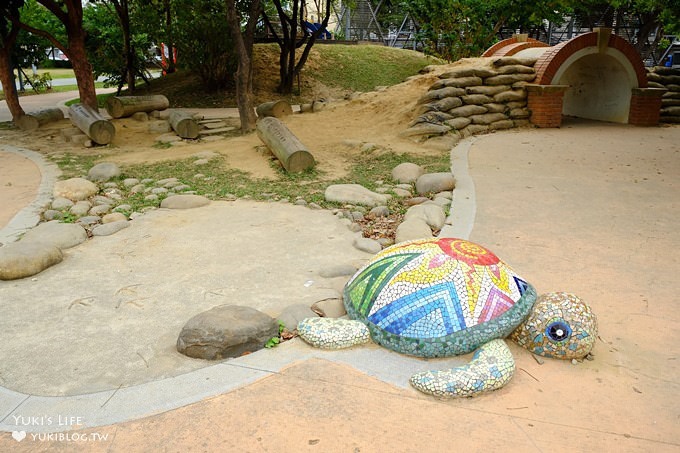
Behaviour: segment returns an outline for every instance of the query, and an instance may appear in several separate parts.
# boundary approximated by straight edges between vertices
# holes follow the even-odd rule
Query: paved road
[[[28,112],[39,110],[45,108],[53,107],[57,106],[60,102],[64,102],[79,97],[78,90],[75,91],[59,92],[28,96],[24,96],[20,98],[20,103],[24,110]],[[12,117],[7,106],[6,101],[2,100],[0,103],[0,122],[11,121]],[[103,88],[101,89],[96,89],[98,94],[114,91],[116,88]]]

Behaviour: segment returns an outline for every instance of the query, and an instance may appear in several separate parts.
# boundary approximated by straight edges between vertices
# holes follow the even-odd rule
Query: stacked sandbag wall
[[[668,90],[662,95],[660,117],[660,122],[665,123],[680,123],[680,69],[665,67],[654,67],[649,69],[647,74],[648,84],[649,88],[662,88]]]
[[[430,90],[417,101],[417,116],[411,123],[409,129],[402,132],[402,136],[421,139],[448,134],[460,138],[489,131],[507,129],[529,124],[530,112],[527,108],[527,93],[525,86],[534,80],[536,75],[533,66],[537,59],[506,57],[491,59],[479,59],[479,64],[466,65],[441,74],[438,81],[431,85]]]

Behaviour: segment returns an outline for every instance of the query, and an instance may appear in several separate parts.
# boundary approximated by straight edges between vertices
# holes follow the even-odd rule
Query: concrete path
[[[0,451],[45,451],[53,449],[99,451],[428,451],[555,451],[679,451],[678,420],[680,318],[677,298],[680,261],[674,252],[680,245],[680,233],[677,228],[680,197],[680,127],[646,129],[594,123],[567,123],[562,129],[514,131],[483,136],[454,149],[451,160],[459,185],[454,194],[452,226],[442,234],[466,237],[489,247],[542,291],[569,290],[588,300],[600,320],[600,340],[594,348],[595,360],[574,365],[547,359],[541,366],[520,348],[511,345],[519,370],[509,386],[489,396],[468,400],[442,402],[420,394],[405,384],[413,369],[451,367],[454,362],[426,361],[404,357],[374,346],[339,352],[316,351],[297,341],[165,380],[79,396],[41,397],[3,390],[0,397]]]

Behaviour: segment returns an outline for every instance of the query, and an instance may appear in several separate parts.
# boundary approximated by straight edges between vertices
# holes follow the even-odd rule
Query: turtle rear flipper
[[[513,357],[509,349],[503,340],[497,339],[484,344],[475,352],[471,361],[466,365],[443,371],[428,371],[417,373],[411,377],[410,382],[413,387],[425,393],[441,397],[472,397],[487,392],[499,389],[508,383],[514,375],[515,365]]]

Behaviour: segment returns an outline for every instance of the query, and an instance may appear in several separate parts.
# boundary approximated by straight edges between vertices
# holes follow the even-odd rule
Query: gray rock
[[[130,193],[132,194],[145,192],[146,186],[142,184],[136,184],[130,188]]]
[[[140,181],[136,178],[127,178],[123,180],[123,185],[126,187],[132,187],[138,185]]]
[[[406,197],[410,197],[412,194],[410,190],[407,190],[395,187],[393,190],[393,193],[397,196],[402,198]]]
[[[441,197],[436,197],[433,201],[429,202],[435,204],[439,206],[444,209],[448,208],[451,204],[451,200],[447,198]]]
[[[162,201],[160,206],[161,208],[176,209],[188,209],[200,207],[208,205],[211,201],[209,199],[203,196],[197,195],[189,195],[183,194],[181,195],[175,195],[167,198]]]
[[[179,192],[185,191],[188,189],[190,189],[190,186],[185,184],[180,184],[178,185],[173,187],[172,190],[172,191]]]
[[[361,237],[354,240],[353,246],[358,249],[367,253],[376,254],[382,250],[382,246],[378,242],[374,240],[369,238],[365,238]]]
[[[371,209],[371,210],[368,215],[368,216],[372,218],[379,217],[385,217],[390,215],[390,211],[388,207],[386,206],[378,206],[376,207]]]
[[[54,197],[63,197],[75,201],[84,200],[96,194],[99,189],[96,184],[83,178],[70,178],[72,179],[57,181],[54,186],[53,193]]]
[[[114,212],[103,216],[102,219],[102,223],[105,224],[121,221],[126,221],[127,217],[122,213],[118,212]]]
[[[344,276],[351,276],[355,274],[357,270],[355,266],[347,264],[345,265],[334,265],[324,268],[319,271],[319,276],[326,278],[332,278]]]
[[[113,212],[125,212],[132,211],[132,206],[128,204],[121,204],[113,209]]]
[[[49,221],[63,218],[63,213],[60,211],[52,209],[44,211],[43,214],[43,218],[47,221]]]
[[[154,194],[158,195],[159,194],[163,194],[168,192],[168,189],[164,187],[156,187],[152,189],[151,188],[151,193]]]
[[[87,240],[87,234],[85,230],[81,225],[65,223],[61,223],[57,221],[50,221],[39,225],[24,234],[22,241],[36,242],[40,242],[54,246],[62,249],[66,249],[77,245]]]
[[[209,160],[207,159],[198,159],[193,162],[194,165],[199,166],[205,165],[209,163]]]
[[[448,172],[443,172],[439,173],[431,173],[425,174],[419,177],[416,182],[416,192],[421,195],[429,193],[435,193],[445,191],[452,191],[455,187],[455,180],[452,174]]]
[[[108,162],[102,162],[92,167],[88,172],[88,178],[92,181],[108,181],[116,177],[120,176],[121,171],[118,165],[114,163]]]
[[[62,261],[63,255],[60,249],[53,245],[40,242],[35,242],[23,240],[0,247],[0,280],[13,280],[28,277],[36,274],[49,267]]]
[[[400,183],[412,183],[416,181],[419,177],[425,173],[425,170],[420,166],[416,164],[412,163],[401,163],[395,167],[392,171],[392,179]]]
[[[430,201],[430,199],[426,197],[415,197],[405,200],[404,204],[408,206],[412,206],[424,203],[428,201]]]
[[[316,203],[312,202],[307,205],[307,206],[309,209],[316,210],[321,210],[322,208],[321,206]]]
[[[364,220],[364,216],[362,212],[358,211],[353,211],[349,213],[351,219],[349,220],[358,221]]]
[[[446,198],[450,200],[452,199],[452,193],[449,191],[443,191],[436,194],[435,193],[435,198],[441,197]]]
[[[389,195],[380,194],[369,190],[358,184],[338,184],[327,187],[325,195],[326,201],[333,202],[357,204],[373,207],[386,204],[390,197]]]
[[[166,186],[166,184],[171,183],[179,183],[179,182],[178,178],[173,177],[171,178],[166,178],[156,181],[156,185],[159,186]]]
[[[414,218],[418,218],[423,220],[431,227],[435,229],[441,229],[445,223],[446,217],[442,207],[430,202],[410,207],[406,213],[404,220],[407,221]]]
[[[172,180],[174,181],[170,181],[164,184],[163,183],[163,187],[170,189],[174,187],[178,186],[182,184],[181,182],[177,180]]]
[[[329,298],[331,299],[326,299],[316,302],[312,305],[312,310],[320,316],[330,318],[339,318],[347,314],[343,303],[342,299],[338,298]]]
[[[115,182],[107,182],[103,184],[103,187],[108,188],[118,188],[118,184]]]
[[[345,219],[349,222],[348,225],[347,224],[349,230],[353,232],[360,232],[362,231],[362,227],[359,224],[351,222],[351,220],[347,219]]]
[[[286,329],[292,332],[297,329],[297,325],[301,320],[312,317],[316,317],[319,315],[311,309],[307,304],[296,304],[286,307],[279,315],[277,321],[283,324]]]
[[[133,120],[141,122],[147,122],[149,119],[149,115],[145,112],[135,112],[131,117]]]
[[[259,311],[249,307],[230,305],[221,305],[199,314],[190,319],[184,326],[177,340],[177,351],[190,357],[211,360],[218,360],[233,357],[238,357],[246,353],[256,351],[263,348],[265,343],[272,337],[278,336],[278,324],[273,318]]]
[[[101,216],[108,213],[111,209],[111,205],[107,204],[103,204],[95,206],[94,207],[90,209],[88,213],[91,215],[97,216]]]
[[[410,240],[418,239],[431,238],[433,237],[432,232],[430,228],[425,221],[419,218],[412,218],[412,219],[402,222],[397,228],[396,232],[395,243],[398,243]]]
[[[159,199],[158,195],[154,194],[151,194],[144,197],[145,202],[146,201],[158,201]]]
[[[107,204],[110,205],[114,203],[114,200],[105,196],[98,195],[92,198],[92,203],[95,205],[103,205]]]
[[[113,234],[125,228],[129,227],[129,222],[126,220],[120,220],[96,226],[92,230],[92,236],[108,236]]]
[[[100,222],[101,218],[98,216],[85,216],[78,219],[77,223],[85,226],[89,226],[94,225]]]
[[[85,200],[80,200],[75,205],[70,208],[69,212],[77,217],[81,217],[87,215],[92,206],[90,202]]]
[[[140,181],[141,184],[149,184],[154,182],[155,181],[151,178],[145,178]]]
[[[57,197],[52,201],[51,205],[52,209],[57,210],[64,210],[68,209],[74,205],[73,201],[63,197]]]

